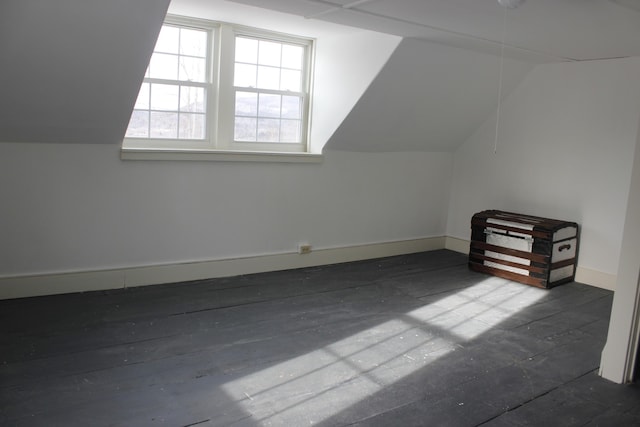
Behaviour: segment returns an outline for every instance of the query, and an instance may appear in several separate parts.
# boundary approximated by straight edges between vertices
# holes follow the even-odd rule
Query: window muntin
[[[304,93],[302,89],[304,85],[303,78],[305,52],[306,46],[252,37],[236,35],[235,42],[234,80],[235,102],[234,141],[244,142],[291,143],[302,143]]]
[[[269,151],[276,152],[283,151],[306,152],[308,131],[310,72],[312,41],[243,27],[174,17],[168,19],[161,31],[135,105],[124,144],[126,148],[192,149]]]
[[[207,98],[210,85],[207,72],[209,59],[209,31],[202,29],[197,29],[166,23],[161,30],[135,104],[134,109],[125,137],[132,138],[194,140],[205,140],[207,136]]]

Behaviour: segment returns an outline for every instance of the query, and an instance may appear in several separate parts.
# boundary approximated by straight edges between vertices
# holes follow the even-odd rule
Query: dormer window
[[[142,84],[127,130],[123,147],[172,150],[219,150],[261,152],[307,152],[313,41],[229,24],[175,17],[168,17],[161,30]]]

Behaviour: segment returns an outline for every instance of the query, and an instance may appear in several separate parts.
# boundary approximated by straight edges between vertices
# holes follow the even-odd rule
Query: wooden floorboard
[[[466,256],[444,250],[403,256],[311,268],[123,290],[0,301],[0,426],[152,426],[373,425],[434,426],[616,425],[640,424],[640,394],[637,387],[612,384],[596,376],[601,351],[605,342],[613,293],[574,282],[547,291],[468,271]]]

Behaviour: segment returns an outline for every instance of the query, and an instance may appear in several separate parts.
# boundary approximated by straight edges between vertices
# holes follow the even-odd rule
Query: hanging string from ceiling
[[[495,154],[497,153],[499,134],[499,130],[502,96],[503,81],[504,59],[504,54],[506,34],[507,13],[509,9],[514,9],[521,5],[526,0],[498,0],[499,5],[503,6],[504,8],[501,39],[500,46],[500,58],[497,103],[496,117],[495,134],[493,152]]]
[[[508,8],[516,8],[523,4],[525,0],[498,0],[498,3],[502,6]]]
[[[495,134],[493,152],[495,154],[497,153],[499,134],[499,128],[501,108],[502,93],[503,79],[504,59],[505,37],[506,33],[506,29],[507,7],[504,8],[501,42],[500,49],[499,77],[498,82],[497,106],[496,113]]]

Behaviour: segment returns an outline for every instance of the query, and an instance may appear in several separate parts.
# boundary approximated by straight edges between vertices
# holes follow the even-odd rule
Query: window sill
[[[219,161],[242,162],[261,162],[284,163],[321,163],[324,155],[313,153],[285,152],[232,151],[226,150],[173,149],[121,148],[121,160],[145,160],[168,161]]]

